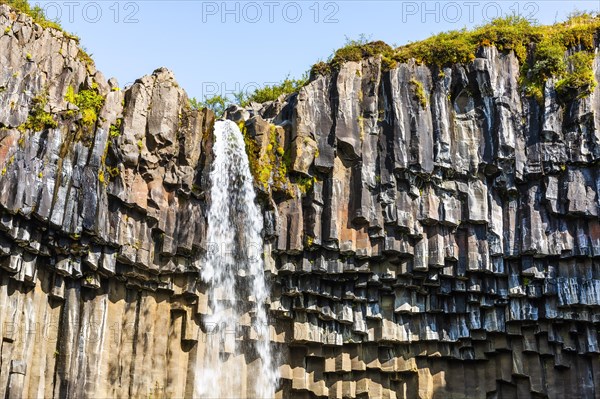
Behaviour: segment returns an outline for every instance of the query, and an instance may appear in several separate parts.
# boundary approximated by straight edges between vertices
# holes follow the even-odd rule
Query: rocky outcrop
[[[409,63],[384,71],[379,57],[343,64],[337,72],[315,78],[298,93],[272,103],[226,112],[244,128],[265,216],[265,267],[273,288],[270,306],[273,344],[277,347],[282,378],[278,397],[380,398],[599,397],[600,387],[598,332],[600,296],[600,235],[597,161],[600,157],[600,88],[587,97],[564,102],[556,93],[553,79],[546,84],[543,104],[523,95],[518,85],[519,63],[515,55],[484,47],[473,62],[439,70]],[[43,29],[26,17],[0,5],[0,160],[0,397],[190,397],[210,327],[204,323],[208,303],[198,272],[211,239],[205,235],[214,114],[190,109],[186,95],[168,70],[160,69],[120,91],[115,80],[107,81],[80,52],[74,39],[52,29]],[[251,378],[257,367],[255,358],[230,358],[239,368],[241,378]],[[253,339],[250,309],[247,322],[235,333],[237,339]],[[102,99],[93,122],[84,94]],[[594,67],[597,81],[600,77],[597,57]]]
[[[564,103],[548,81],[543,104],[523,95],[518,84],[519,64],[516,57],[489,47],[480,49],[474,62],[438,71],[410,63],[384,73],[378,58],[344,64],[338,73],[318,77],[288,100],[292,153],[291,173],[314,175],[315,182],[305,195],[279,201],[274,211],[290,233],[275,237],[278,275],[275,279],[276,306],[271,309],[294,324],[291,346],[289,362],[292,392],[333,397],[598,397],[598,276],[594,268],[599,253],[597,175],[600,97],[598,87],[591,96]],[[317,155],[297,150],[307,139],[317,144]],[[596,80],[600,76],[595,60]]]
[[[197,343],[201,336],[198,312],[202,312],[198,276],[201,248],[206,244],[204,216],[212,126],[214,117],[210,111],[191,111],[187,97],[168,70],[162,68],[134,83],[128,90],[120,91],[113,80],[108,81],[80,54],[76,41],[56,30],[44,30],[27,16],[12,12],[4,5],[0,7],[1,38],[0,107],[1,138],[0,147],[1,226],[0,329],[2,360],[0,364],[0,397],[108,397],[161,395],[171,397],[188,396],[194,379],[187,379],[188,370],[195,364]],[[82,110],[69,101],[69,90],[75,95],[94,92],[103,104],[92,127],[84,125]],[[54,122],[40,131],[32,130],[26,121],[41,114],[50,116]],[[34,108],[41,100],[44,109]]]

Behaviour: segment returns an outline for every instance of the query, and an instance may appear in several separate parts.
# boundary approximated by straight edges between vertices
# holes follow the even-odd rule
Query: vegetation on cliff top
[[[348,41],[347,45],[335,51],[328,63],[319,62],[313,66],[313,72],[322,73],[335,68],[348,61],[357,61],[380,54],[391,62],[406,62],[413,58],[418,63],[441,67],[459,63],[465,63],[473,60],[478,49],[483,46],[495,46],[501,51],[513,50],[521,62],[527,59],[529,44],[553,43],[565,49],[577,47],[583,50],[591,50],[594,46],[594,35],[600,28],[600,17],[589,13],[580,13],[572,16],[565,22],[552,25],[534,25],[524,18],[516,16],[495,19],[488,24],[469,30],[464,29],[440,33],[424,40],[393,48],[381,41],[367,42],[363,39]]]
[[[0,4],[7,4],[12,8],[17,11],[28,15],[32,18],[34,22],[38,24],[44,28],[50,28],[58,30],[64,33],[66,36],[79,42],[80,38],[67,32],[63,29],[59,22],[55,21],[49,20],[44,13],[43,9],[38,5],[31,6],[27,0],[0,0]]]
[[[32,7],[27,0],[0,0],[0,4],[7,4],[14,9],[22,13],[29,15],[34,21],[36,23],[40,25],[44,28],[51,28],[63,31],[63,29],[60,24],[54,21],[48,20],[45,15],[42,8],[38,4]]]
[[[245,106],[250,104],[251,102],[262,103],[269,101],[274,101],[282,95],[290,94],[295,92],[305,85],[308,80],[308,76],[306,74],[299,79],[290,78],[289,76],[280,82],[262,87],[255,90],[251,94],[241,92],[236,95],[236,101],[238,101],[240,105]]]
[[[227,106],[230,102],[229,98],[221,95],[215,95],[213,96],[205,96],[204,100],[198,100],[194,97],[189,99],[190,106],[194,109],[201,110],[199,109],[207,108],[213,111],[217,116],[221,116],[224,112]]]
[[[600,16],[589,13],[579,13],[571,16],[567,21],[551,25],[536,25],[517,15],[495,19],[488,24],[469,30],[464,29],[440,33],[424,40],[394,48],[381,41],[369,41],[363,36],[357,40],[347,40],[346,45],[335,51],[327,62],[320,61],[311,67],[310,79],[320,75],[327,75],[340,68],[343,63],[360,60],[381,55],[383,70],[395,69],[399,63],[405,63],[413,59],[419,64],[425,64],[439,69],[459,63],[467,63],[475,59],[477,51],[483,47],[494,46],[501,52],[513,51],[521,64],[520,83],[526,94],[541,100],[545,82],[552,77],[558,78],[556,89],[564,100],[588,96],[596,85],[592,70],[593,55],[596,37],[600,30]],[[257,89],[252,94],[238,93],[233,96],[236,103],[245,106],[252,102],[261,103],[277,99],[280,95],[295,93],[310,80],[305,76],[300,79],[287,78],[280,83]],[[206,107],[221,115],[227,104],[234,102],[230,98],[219,95],[199,101],[192,99],[191,103],[194,108]],[[567,56],[568,51],[575,51],[572,55]],[[422,105],[424,100],[419,95],[419,100]]]
[[[42,28],[48,28],[57,30],[63,33],[68,38],[74,40],[78,43],[80,43],[80,39],[79,37],[68,32],[63,29],[59,22],[48,19],[44,13],[43,9],[38,5],[31,6],[27,0],[0,0],[0,4],[6,4],[15,10],[31,17],[35,23],[39,24]],[[78,58],[83,61],[87,65],[95,65],[90,55],[83,49],[79,48]]]
[[[404,63],[413,58],[417,63],[440,68],[459,63],[468,63],[474,59],[479,48],[493,45],[501,52],[514,51],[522,66],[521,70],[520,83],[527,94],[540,99],[547,79],[555,77],[559,80],[556,86],[558,92],[565,100],[589,95],[596,85],[593,75],[592,66],[596,38],[600,30],[600,16],[588,13],[573,14],[566,22],[550,25],[535,25],[523,18],[516,16],[495,19],[490,23],[471,30],[460,30],[441,33],[424,40],[393,48],[380,41],[370,42],[364,40],[354,40],[335,52],[328,62],[319,62],[312,67],[311,76],[326,75],[348,61],[358,61],[372,56],[381,55],[384,70],[394,69],[398,63]],[[574,51],[573,55],[567,56],[568,51]]]
[[[305,85],[308,80],[307,74],[300,79],[295,79],[288,77],[278,83],[257,88],[251,92],[240,91],[240,92],[233,94],[233,99],[220,94],[206,97],[202,101],[195,98],[190,98],[190,106],[195,109],[209,108],[217,115],[222,115],[228,104],[236,103],[244,107],[253,102],[259,103],[263,103],[276,100],[282,95],[290,94],[298,91],[301,87]]]

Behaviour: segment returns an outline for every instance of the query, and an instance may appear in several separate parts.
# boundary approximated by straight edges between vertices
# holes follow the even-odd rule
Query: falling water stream
[[[270,344],[266,304],[268,289],[265,279],[262,256],[263,244],[261,233],[263,226],[262,215],[255,201],[255,194],[243,137],[237,125],[230,121],[219,121],[215,124],[214,133],[215,139],[213,147],[214,159],[211,171],[210,208],[208,214],[208,243],[207,254],[202,265],[201,278],[207,283],[210,312],[204,322],[207,332],[205,352],[196,369],[195,397],[204,398],[228,398],[239,397],[270,398],[274,396],[278,375]],[[252,377],[243,381],[244,374],[240,368],[239,356],[257,359],[260,365],[247,374]],[[244,334],[242,326],[249,324],[246,320],[248,308],[252,317],[250,336],[252,341],[236,339]]]

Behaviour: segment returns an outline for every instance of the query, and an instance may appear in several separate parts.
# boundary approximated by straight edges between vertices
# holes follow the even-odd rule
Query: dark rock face
[[[317,138],[319,154],[308,169],[318,180],[303,198],[303,213],[294,208],[278,206],[279,216],[291,226],[305,226],[290,234],[311,236],[301,255],[296,248],[277,246],[278,272],[275,285],[281,284],[281,307],[294,324],[293,346],[290,350],[292,389],[330,397],[551,397],[598,397],[598,278],[595,265],[600,248],[598,240],[597,147],[599,124],[598,88],[590,97],[562,105],[553,88],[553,80],[547,83],[544,105],[521,95],[518,84],[519,65],[515,55],[498,53],[495,48],[484,48],[472,63],[434,72],[423,66],[407,64],[382,74],[377,58],[344,65],[338,73],[315,80],[299,92],[292,132]],[[416,80],[423,91],[424,102],[411,82]],[[318,106],[307,111],[308,97]]]
[[[231,109],[227,116],[244,124],[261,157],[285,164],[285,169],[270,167],[267,188],[259,183],[265,215],[265,268],[271,280],[272,339],[281,354],[281,397],[345,397],[427,398],[600,397],[598,329],[600,297],[600,227],[599,222],[600,88],[589,97],[562,104],[549,80],[542,105],[522,95],[518,85],[519,64],[515,56],[484,47],[473,62],[438,71],[410,63],[384,73],[378,58],[346,63],[332,76],[322,76],[284,100],[245,110]],[[203,324],[208,302],[197,273],[211,238],[204,236],[214,114],[189,109],[187,96],[167,69],[159,69],[122,91],[78,56],[77,44],[57,31],[43,29],[0,5],[0,101],[0,397],[97,397],[138,396],[190,397],[193,393],[195,367],[203,353],[207,330]],[[83,127],[75,105],[67,101],[69,86],[78,91],[93,88],[105,99],[93,128]],[[24,128],[40,95],[46,98],[45,110],[58,123],[40,130]],[[254,359],[231,359],[240,363],[240,378],[251,378],[257,369]],[[246,324],[239,338],[253,339]]]

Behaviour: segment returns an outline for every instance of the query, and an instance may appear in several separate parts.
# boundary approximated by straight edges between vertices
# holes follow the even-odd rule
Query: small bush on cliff
[[[334,55],[332,59],[332,64],[336,65],[348,61],[359,61],[366,58],[381,54],[392,55],[393,50],[391,46],[382,41],[367,41],[363,35],[359,40],[349,40],[347,37],[347,44],[343,47],[335,51]]]
[[[421,106],[421,107],[425,108],[427,105],[427,96],[426,96],[423,84],[419,81],[414,78],[410,80],[410,83],[413,89],[416,98]]]
[[[503,52],[513,51],[522,63],[527,57],[527,49],[530,43],[538,43],[547,40],[566,49],[571,47],[580,46],[585,50],[592,50],[594,46],[594,35],[600,28],[600,19],[595,15],[587,13],[581,13],[571,16],[566,22],[548,26],[542,26],[534,25],[524,18],[516,16],[495,19],[488,24],[480,26],[470,31],[465,29],[445,32],[432,36],[424,40],[407,44],[394,49],[380,41],[368,42],[363,35],[359,40],[349,40],[344,47],[336,51],[328,63],[329,67],[334,69],[344,62],[349,61],[358,61],[379,54],[400,62],[405,62],[412,58],[418,62],[439,67],[468,62],[475,58],[477,49],[483,46],[494,46]],[[326,67],[320,63],[315,70],[326,71]]]
[[[47,104],[47,93],[43,92],[32,99],[32,106],[30,110],[30,114],[27,120],[23,125],[19,126],[19,129],[22,133],[26,130],[31,130],[37,132],[41,131],[45,129],[54,128],[58,127],[58,123],[54,120],[53,115],[45,111],[45,108]]]
[[[495,46],[498,50],[504,52],[513,51],[521,61],[527,57],[527,47],[530,42],[539,40],[539,34],[530,22],[520,16],[511,16],[495,19],[488,24],[480,26],[471,31],[460,30],[441,33],[419,42],[413,43],[397,48],[395,57],[398,61],[405,62],[413,57],[417,62],[440,67],[448,66],[457,63],[466,63],[474,60],[478,48],[486,46]]]
[[[479,46],[488,46],[493,45],[497,47],[499,51],[506,52],[513,50],[518,58],[522,60],[526,58],[527,48],[529,37],[532,30],[532,25],[527,19],[514,15],[503,18],[494,19],[490,24],[479,27],[473,33],[475,43]]]
[[[594,37],[600,30],[600,17],[587,13],[580,13],[572,16],[564,23],[548,26],[536,27],[537,39],[529,60],[522,63],[520,81],[527,95],[531,95],[541,102],[543,98],[543,90],[547,79],[553,77],[560,78],[555,89],[564,100],[571,100],[575,97],[585,97],[592,92],[596,84],[593,74],[594,42]],[[576,52],[567,59],[565,53],[573,48]]]
[[[594,39],[600,29],[600,15],[596,13],[584,12],[578,12],[571,15],[566,22],[545,28],[554,29],[554,36],[567,48],[578,47],[582,50],[593,51],[595,47],[595,43]]]
[[[521,67],[520,83],[526,94],[535,98],[540,102],[542,101],[545,81],[553,76],[559,76],[565,71],[564,50],[563,46],[556,42],[548,40],[544,40],[537,44],[532,56],[532,61],[523,63]]]
[[[533,65],[529,67],[529,71],[535,76],[540,79],[545,80],[553,76],[562,74],[566,68],[564,59],[565,55],[565,50],[563,46],[558,43],[546,40],[539,43],[536,47],[534,53],[534,60]]]
[[[76,103],[80,110],[82,114],[82,122],[87,126],[93,126],[98,118],[98,113],[102,107],[104,103],[104,97],[100,95],[96,87],[91,89],[83,90],[78,93]]]
[[[231,101],[226,97],[220,95],[216,95],[211,97],[207,97],[202,101],[197,100],[195,97],[189,99],[190,106],[194,109],[201,110],[199,109],[207,108],[213,111],[217,116],[221,116],[224,112],[228,103]]]
[[[319,61],[319,62],[315,64],[311,67],[310,76],[311,79],[314,79],[319,76],[326,76],[330,74],[331,72],[331,66],[328,62]]]
[[[406,46],[398,48],[394,58],[400,62],[406,62],[413,57],[419,63],[423,63],[440,67],[445,65],[468,62],[475,58],[474,52],[475,46],[472,39],[465,30],[441,33],[423,41],[410,44]]]
[[[118,118],[115,123],[116,124],[111,124],[110,128],[109,129],[109,134],[111,138],[116,138],[120,136],[123,119],[122,118]]]
[[[556,87],[557,92],[566,100],[570,100],[575,97],[580,98],[590,95],[593,91],[597,84],[594,77],[593,68],[594,54],[586,52],[576,52],[568,58],[569,64],[568,71],[562,79],[557,82]]]
[[[267,85],[261,88],[256,89],[253,93],[248,94],[243,92],[236,95],[236,101],[240,103],[240,105],[245,106],[249,105],[252,102],[262,103],[277,100],[280,96],[295,93],[308,82],[308,75],[304,74],[300,79],[294,79],[287,76],[282,82],[271,85]]]
[[[282,82],[271,85],[267,85],[257,89],[250,93],[241,92],[234,94],[233,100],[226,96],[221,95],[217,95],[210,97],[206,97],[202,102],[193,97],[189,99],[190,108],[197,109],[207,108],[211,110],[217,115],[222,115],[228,104],[236,103],[242,107],[246,107],[252,102],[262,103],[276,100],[282,95],[291,94],[296,92],[308,82],[308,76],[306,73],[301,79],[293,79],[288,76]]]
[[[396,67],[396,62],[394,59],[394,49],[383,41],[371,41],[363,34],[357,40],[346,38],[346,42],[345,46],[335,51],[329,63],[331,68],[338,69],[344,62],[351,61],[359,61],[363,59],[379,55],[382,55],[382,63],[385,69],[392,69]],[[315,64],[310,71],[316,72],[319,70],[326,70],[322,64],[317,69]]]
[[[93,128],[98,118],[98,114],[104,104],[105,98],[99,93],[97,85],[94,85],[89,89],[80,90],[77,94],[72,86],[68,87],[67,92],[65,96],[65,100],[77,106],[81,114],[81,122],[83,126],[89,129]]]

